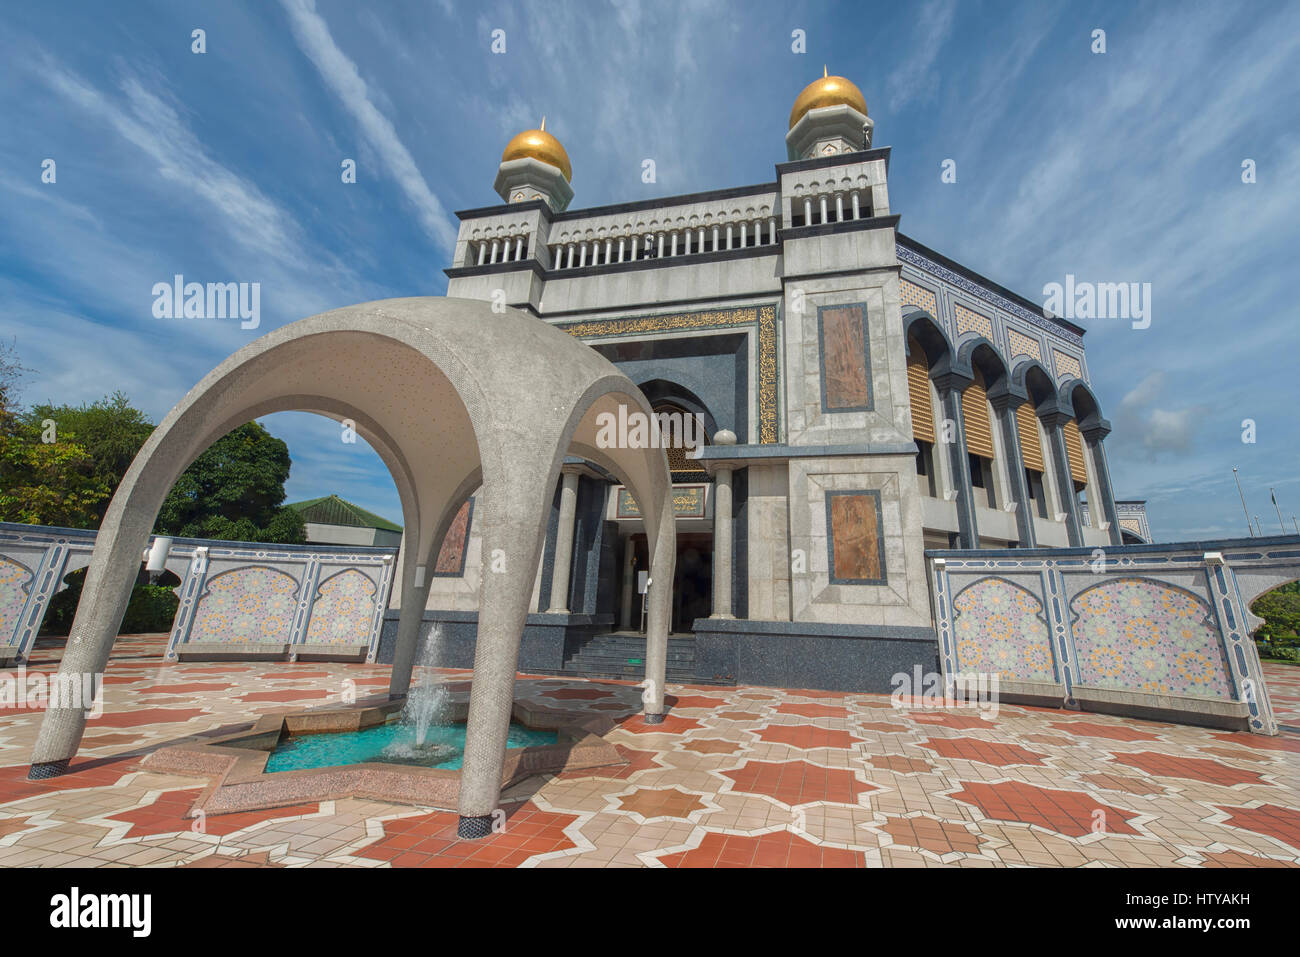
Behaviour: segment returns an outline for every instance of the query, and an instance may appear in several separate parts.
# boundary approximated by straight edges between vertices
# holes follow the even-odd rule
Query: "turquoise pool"
[[[281,742],[271,753],[265,769],[268,773],[373,762],[402,764],[447,769],[461,769],[466,735],[465,724],[437,725],[430,728],[424,746],[416,747],[414,730],[411,726],[394,721],[359,731],[293,736]],[[557,732],[533,730],[519,724],[510,723],[507,748],[523,748],[557,744]]]

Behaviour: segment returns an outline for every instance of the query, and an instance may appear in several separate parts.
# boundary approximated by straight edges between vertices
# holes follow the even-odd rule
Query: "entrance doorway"
[[[712,533],[686,533],[677,535],[672,614],[669,630],[673,633],[690,633],[694,620],[712,615]],[[635,549],[635,572],[648,568],[648,544],[645,534],[635,534],[628,539],[628,547]],[[640,596],[636,596],[634,627],[638,627],[640,622]]]

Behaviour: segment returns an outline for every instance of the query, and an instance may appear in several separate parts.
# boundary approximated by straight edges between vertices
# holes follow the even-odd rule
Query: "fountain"
[[[425,746],[431,726],[446,723],[448,696],[445,686],[439,681],[434,673],[441,655],[443,633],[441,622],[435,623],[422,649],[418,664],[421,680],[409,697],[399,719],[402,724],[410,726],[414,734],[414,746],[419,749]]]

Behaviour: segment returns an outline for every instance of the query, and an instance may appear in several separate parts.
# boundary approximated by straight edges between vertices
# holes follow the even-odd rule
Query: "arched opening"
[[[951,344],[933,316],[923,310],[915,309],[906,314],[903,319],[906,343],[909,410],[913,439],[918,449],[915,464],[920,494],[933,501],[925,508],[925,540],[927,547],[954,547],[959,524],[947,504],[959,484],[953,477],[954,464],[951,460],[950,447],[944,444],[945,417],[934,379],[952,369],[956,359]]]
[[[1062,390],[1074,414],[1063,426],[1073,491],[1077,502],[1081,495],[1087,502],[1087,524],[1099,529],[1103,522],[1116,521],[1117,517],[1112,515],[1112,503],[1102,502],[1098,480],[1099,466],[1095,452],[1083,435],[1083,431],[1103,424],[1100,408],[1090,389],[1081,382],[1066,385]]]
[[[938,467],[935,457],[935,407],[930,379],[930,363],[926,352],[914,336],[910,336],[907,341],[907,372],[911,423],[913,439],[917,446],[916,467],[919,488],[923,495],[933,498],[939,497],[940,489],[937,471]]]
[[[1251,614],[1264,621],[1252,633],[1262,661],[1280,664],[1300,665],[1300,580],[1292,580],[1269,590],[1250,603]]]
[[[1026,487],[1030,499],[1031,513],[1044,520],[1053,519],[1061,500],[1056,496],[1057,480],[1054,470],[1049,467],[1050,457],[1047,434],[1039,416],[1055,408],[1056,396],[1051,380],[1046,371],[1037,362],[1029,362],[1018,369],[1015,378],[1021,382],[1030,399],[1016,409],[1017,428],[1025,470]]]

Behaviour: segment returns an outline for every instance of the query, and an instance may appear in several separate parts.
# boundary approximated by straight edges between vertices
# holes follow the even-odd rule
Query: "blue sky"
[[[1083,281],[1152,283],[1152,325],[1141,331],[1118,319],[1083,322],[1093,384],[1115,431],[1107,442],[1118,497],[1146,499],[1158,539],[1241,535],[1245,531],[1232,466],[1266,532],[1279,530],[1267,489],[1275,485],[1288,527],[1300,504],[1296,306],[1288,288],[1300,248],[1300,4],[961,2],[805,4],[744,2],[346,3],[331,0],[202,4],[6,4],[0,22],[0,337],[17,339],[27,402],[81,403],[121,389],[156,420],[223,357],[275,325],[369,298],[444,293],[457,209],[495,204],[492,181],[506,141],[544,116],[574,162],[574,208],[772,180],[793,97],[827,65],[863,89],[879,145],[892,145],[890,195],[903,232],[1034,300],[1070,272]],[[262,420],[291,446],[290,501],[333,492],[400,522],[393,482],[368,447],[341,443],[336,423],[296,412]],[[155,320],[151,287],[179,273],[195,281],[260,281],[262,327],[249,332],[234,322]],[[357,160],[357,184],[340,182],[343,159]],[[641,182],[642,159],[656,160],[657,183]],[[957,161],[957,183],[940,182],[943,160]],[[191,53],[193,29],[206,30],[206,54]],[[41,162],[56,160],[57,182],[41,183]],[[806,31],[807,53],[792,53],[792,30]],[[1256,161],[1257,183],[1241,182],[1244,159]],[[494,29],[505,30],[506,53],[490,52]],[[1254,419],[1257,442],[1242,443],[1242,420]],[[1097,28],[1106,30],[1106,53],[1089,50]]]

